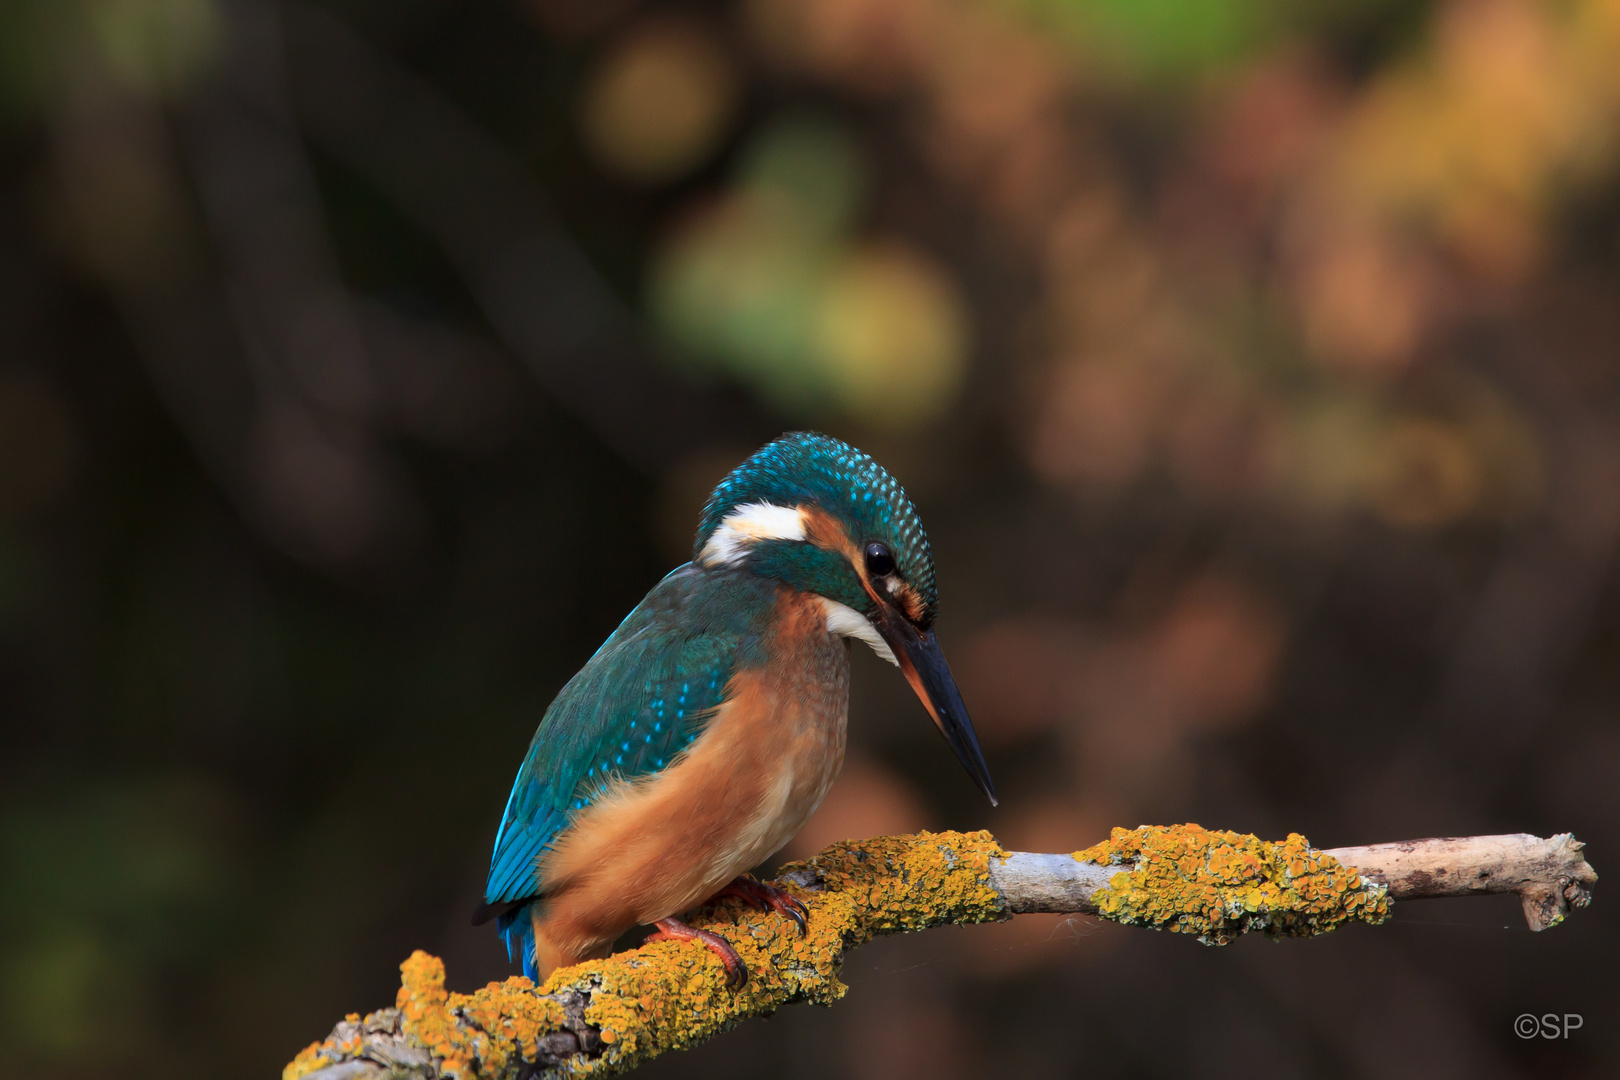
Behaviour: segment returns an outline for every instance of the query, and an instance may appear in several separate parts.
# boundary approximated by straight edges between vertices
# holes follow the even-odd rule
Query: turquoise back
[[[538,727],[508,799],[484,892],[486,904],[499,904],[541,896],[545,889],[537,869],[541,855],[567,824],[571,815],[591,803],[612,776],[631,778],[659,772],[698,736],[724,698],[727,682],[737,670],[765,665],[764,642],[775,608],[778,583],[744,571],[702,570],[686,565],[664,577],[557,696]]]

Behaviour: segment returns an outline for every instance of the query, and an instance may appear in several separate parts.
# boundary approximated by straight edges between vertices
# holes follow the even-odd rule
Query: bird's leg
[[[720,959],[726,971],[728,985],[737,990],[746,984],[748,977],[746,965],[728,941],[722,936],[707,930],[692,927],[673,917],[656,921],[657,932],[649,936],[644,943],[667,940],[698,940]]]
[[[767,883],[762,882],[747,874],[738,876],[710,899],[711,904],[724,898],[733,897],[760,911],[773,910],[793,920],[802,936],[807,932],[808,911],[803,903],[785,891]]]

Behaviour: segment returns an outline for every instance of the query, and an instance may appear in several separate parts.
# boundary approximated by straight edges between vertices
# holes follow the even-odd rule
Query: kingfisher
[[[538,726],[506,803],[475,925],[493,918],[509,952],[537,984],[558,967],[608,955],[616,938],[639,924],[657,928],[648,940],[696,940],[718,955],[733,987],[746,983],[748,970],[724,936],[689,926],[679,916],[721,896],[735,896],[761,910],[774,909],[805,930],[807,911],[796,898],[745,873],[782,847],[815,812],[841,768],[846,746],[850,649],[857,640],[898,667],[972,779],[995,806],[995,791],[970,719],[933,630],[938,604],[931,548],[915,509],[899,483],[870,456],[842,441],[816,433],[791,433],[766,445],[721,480],[703,509],[691,561],[665,575],[558,694]]]

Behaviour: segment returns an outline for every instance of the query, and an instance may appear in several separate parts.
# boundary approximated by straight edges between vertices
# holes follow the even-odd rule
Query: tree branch
[[[837,975],[845,952],[877,936],[947,925],[1003,920],[1017,913],[1087,913],[1125,923],[1193,934],[1208,944],[1224,944],[1251,930],[1275,936],[1313,936],[1353,920],[1377,924],[1388,918],[1392,900],[1509,892],[1520,895],[1531,930],[1548,928],[1588,902],[1596,875],[1569,833],[1543,839],[1524,834],[1425,840],[1318,851],[1297,834],[1277,843],[1191,825],[1114,830],[1108,841],[1072,854],[1005,853],[988,833],[929,833],[834,844],[809,862],[788,867],[779,881],[811,909],[810,930],[801,939],[788,919],[723,902],[696,923],[728,936],[752,974],[741,991],[729,991],[718,960],[702,946],[666,941],[558,971],[539,989],[520,976],[467,995],[445,991],[443,961],[419,951],[405,961],[396,1006],[362,1017],[353,1013],[286,1066],[283,1080],[369,1080],[455,1077],[524,1080],[538,1072],[559,1076],[615,1074],[798,1000],[830,1005],[846,992]]]

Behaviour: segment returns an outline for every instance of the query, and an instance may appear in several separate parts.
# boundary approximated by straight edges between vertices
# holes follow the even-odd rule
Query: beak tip
[[[986,763],[959,693],[932,631],[920,632],[904,619],[884,617],[878,624],[879,631],[889,644],[899,666],[964,768],[995,808],[999,803]]]

